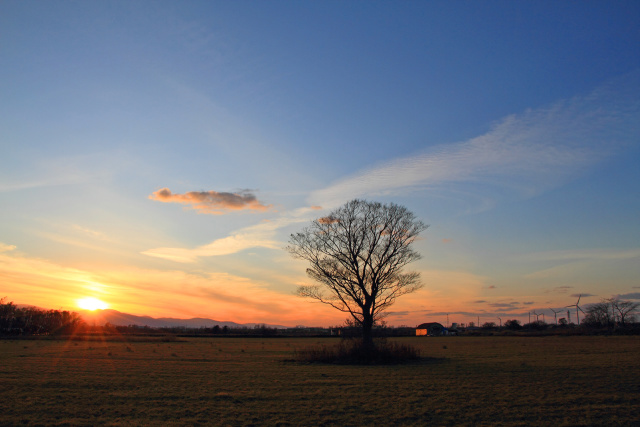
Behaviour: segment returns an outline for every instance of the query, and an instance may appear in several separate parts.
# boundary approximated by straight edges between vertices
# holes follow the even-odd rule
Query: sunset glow
[[[552,315],[578,300],[587,305],[613,296],[640,301],[640,197],[640,54],[640,2],[416,2],[264,2],[184,1],[136,2],[0,2],[0,37],[4,41],[0,85],[0,298],[44,308],[74,310],[112,309],[135,315],[286,325],[329,326],[344,322],[346,314],[294,295],[298,285],[311,284],[306,264],[284,251],[290,236],[354,198],[402,205],[429,226],[413,244],[422,258],[406,266],[406,272],[419,272],[424,288],[399,298],[384,319],[390,326],[527,319],[532,311]]]
[[[78,299],[77,304],[79,308],[92,311],[100,309],[101,310],[109,308],[108,304],[98,299],[91,297],[86,298]]]

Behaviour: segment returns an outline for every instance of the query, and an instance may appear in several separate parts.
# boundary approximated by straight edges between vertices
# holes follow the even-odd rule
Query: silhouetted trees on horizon
[[[0,298],[0,335],[61,335],[74,333],[73,332],[84,323],[78,313],[59,310],[45,310],[34,307],[21,307],[16,305],[12,302],[5,302],[7,298]]]
[[[53,336],[99,334],[144,335],[214,336],[279,337],[332,336],[347,338],[360,335],[362,329],[351,318],[342,325],[329,327],[300,327],[280,329],[261,324],[253,326],[234,327],[215,325],[211,327],[154,327],[134,325],[87,325],[78,313],[62,310],[47,310],[29,306],[19,306],[11,302],[6,302],[6,298],[0,298],[0,336]],[[486,322],[479,328],[471,321],[466,328],[459,326],[456,330],[456,335],[531,334],[587,334],[602,333],[625,334],[640,334],[640,324],[636,322],[640,303],[620,299],[614,297],[586,306],[585,316],[579,325],[567,322],[565,318],[558,319],[558,324],[535,321],[523,324],[517,319],[506,320],[503,326],[498,326],[493,322]],[[390,327],[382,320],[372,331],[372,336],[385,337],[415,336],[415,327],[406,326]]]

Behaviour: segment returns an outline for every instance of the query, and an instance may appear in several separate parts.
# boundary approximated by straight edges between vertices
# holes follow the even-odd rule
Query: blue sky
[[[118,310],[139,314],[285,324],[331,325],[342,322],[342,314],[293,296],[296,284],[307,282],[304,263],[291,259],[284,250],[289,234],[354,197],[403,204],[430,226],[416,246],[424,258],[410,267],[422,274],[424,289],[398,300],[387,320],[392,324],[416,324],[428,321],[471,321],[495,321],[496,317],[527,319],[528,311],[565,307],[582,295],[584,304],[615,295],[640,298],[640,143],[640,5],[636,2],[501,2],[160,2],[4,2],[0,7],[0,294],[16,302],[74,309],[77,298],[96,297]]]

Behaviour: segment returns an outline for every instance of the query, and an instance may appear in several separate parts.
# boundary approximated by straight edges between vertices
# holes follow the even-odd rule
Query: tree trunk
[[[373,334],[372,330],[373,326],[373,317],[365,315],[362,322],[362,331],[363,347],[368,350],[373,351],[374,347],[373,340]]]

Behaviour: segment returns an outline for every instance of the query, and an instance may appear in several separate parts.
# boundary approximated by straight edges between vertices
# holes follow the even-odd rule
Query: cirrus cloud
[[[189,205],[194,209],[202,213],[218,215],[224,214],[228,211],[246,210],[257,211],[265,211],[270,209],[273,205],[266,205],[257,200],[256,196],[249,190],[242,190],[236,193],[209,191],[193,191],[182,194],[173,193],[167,188],[163,188],[152,193],[149,197],[149,199],[167,203],[179,203]]]
[[[403,157],[388,160],[341,179],[326,187],[315,191],[309,196],[309,202],[329,208],[335,207],[352,198],[391,195],[397,195],[401,190],[408,194],[427,190],[434,193],[456,194],[473,201],[479,211],[490,209],[495,203],[492,196],[478,196],[477,188],[468,186],[486,186],[484,193],[493,188],[510,190],[520,197],[530,197],[560,185],[603,159],[635,143],[639,135],[640,103],[637,96],[640,91],[640,72],[636,71],[599,87],[588,95],[561,101],[545,108],[532,109],[505,117],[486,133],[462,142],[432,146],[427,150]]]

